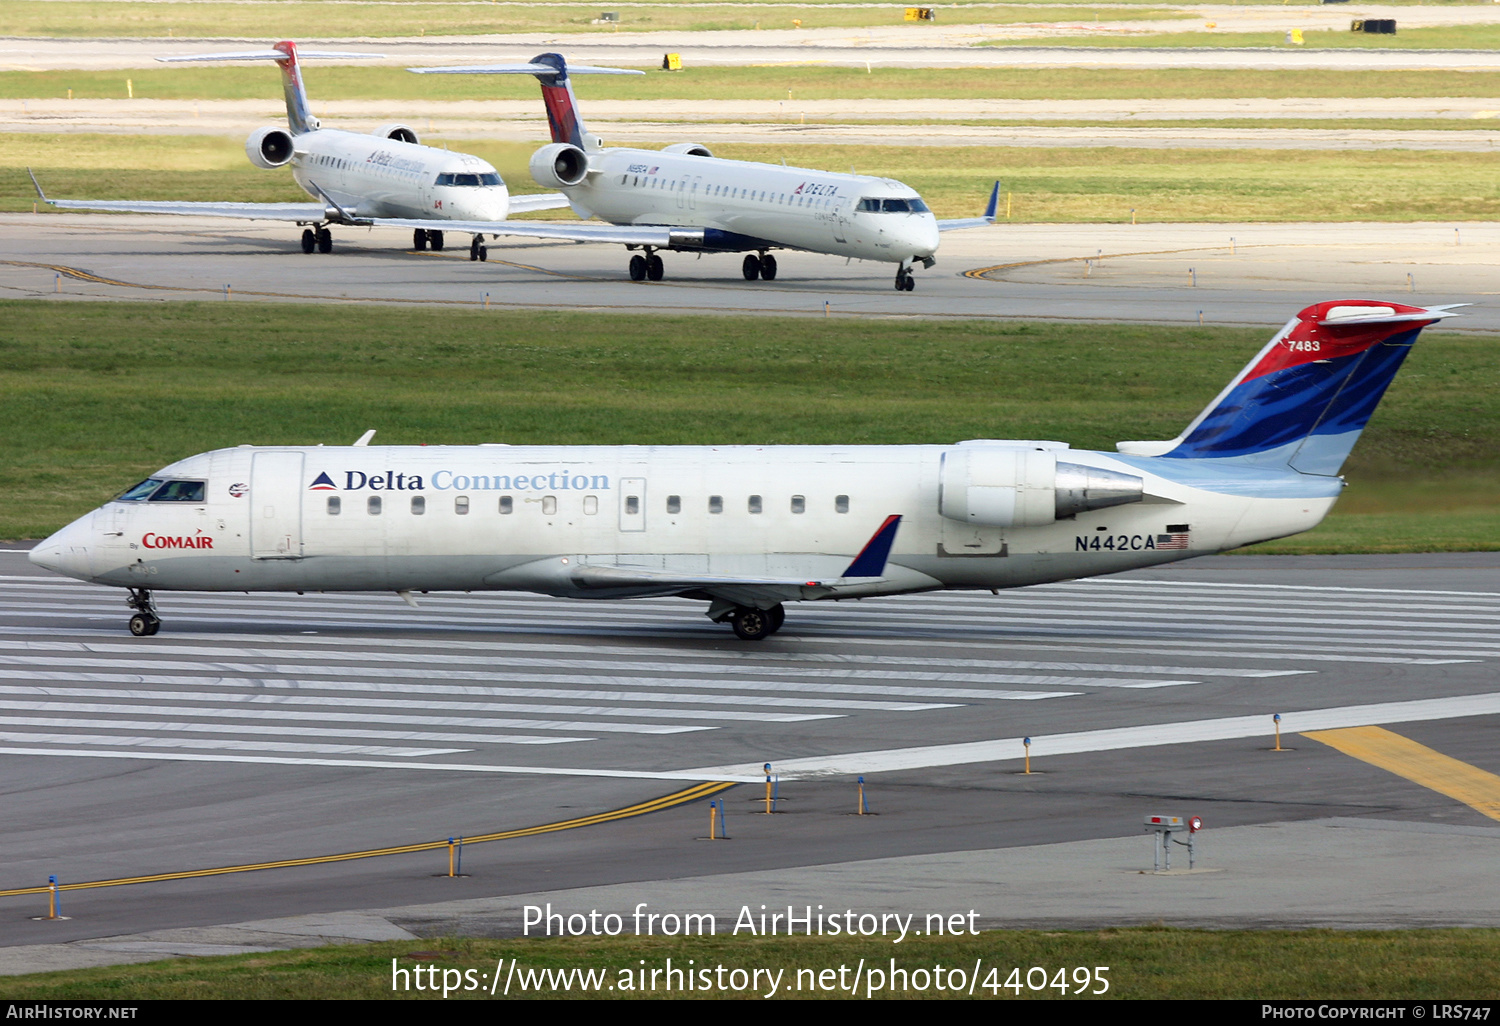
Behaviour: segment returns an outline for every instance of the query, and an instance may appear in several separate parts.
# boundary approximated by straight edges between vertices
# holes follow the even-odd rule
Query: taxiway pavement
[[[160,217],[2,214],[0,218],[0,295],[62,302],[104,299],[394,303],[500,309],[517,307],[649,313],[783,314],[838,317],[1021,318],[1279,326],[1304,305],[1333,298],[1383,299],[1418,304],[1473,303],[1462,317],[1444,323],[1444,330],[1500,331],[1493,267],[1500,258],[1500,226],[1493,223],[999,225],[946,235],[934,269],[918,272],[915,292],[898,294],[892,287],[892,265],[853,262],[813,254],[783,253],[777,281],[746,283],[736,255],[664,254],[666,279],[657,283],[628,281],[624,247],[513,241],[490,244],[489,262],[469,262],[466,237],[452,233],[444,253],[411,253],[409,235],[394,230],[334,229],[334,253],[303,255],[294,228],[272,223]]]

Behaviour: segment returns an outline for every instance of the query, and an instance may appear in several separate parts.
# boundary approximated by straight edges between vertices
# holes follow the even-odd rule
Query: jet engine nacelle
[[[1056,451],[993,447],[962,447],[943,453],[940,477],[940,515],[975,526],[1010,527],[1044,526],[1086,511],[1142,501],[1144,480],[1137,476],[1058,460]]]
[[[530,171],[535,181],[545,188],[555,189],[576,186],[584,180],[588,170],[588,158],[585,151],[569,143],[553,143],[536,151],[530,161]]]
[[[247,156],[251,163],[263,169],[273,169],[283,166],[291,160],[294,152],[294,144],[291,135],[283,129],[272,127],[266,127],[257,130],[248,137],[245,148]]]
[[[397,123],[389,123],[380,127],[371,133],[376,136],[406,143],[419,144],[419,138],[415,130],[405,124]]]
[[[662,152],[703,157],[713,157],[711,152],[705,145],[693,143],[679,143],[665,147]]]

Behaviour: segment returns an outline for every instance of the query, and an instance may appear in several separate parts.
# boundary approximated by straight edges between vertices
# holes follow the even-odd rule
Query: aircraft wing
[[[554,192],[541,194],[511,195],[509,199],[509,210],[514,213],[522,213],[542,210],[558,209],[570,206],[567,198],[562,193]]]
[[[974,218],[950,219],[938,219],[937,225],[940,232],[985,226],[994,223],[997,212],[1000,183],[998,179],[994,184],[985,212],[980,217]]]
[[[190,215],[314,222],[326,219],[328,209],[324,204],[311,202],[291,203],[257,203],[157,201],[69,200],[52,199],[46,196],[35,176],[28,167],[28,174],[41,201],[58,208],[156,214]]]
[[[567,225],[538,222],[448,220],[440,222],[426,220],[375,218],[369,222],[378,227],[419,228],[438,228],[448,231],[569,241],[665,247],[669,245],[670,228],[660,226]]]

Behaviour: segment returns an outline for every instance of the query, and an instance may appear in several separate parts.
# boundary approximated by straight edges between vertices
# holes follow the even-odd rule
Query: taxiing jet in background
[[[369,226],[379,217],[410,220],[416,249],[443,249],[448,221],[477,219],[502,221],[513,213],[566,207],[569,201],[559,193],[512,197],[496,169],[478,157],[419,144],[417,133],[407,125],[392,122],[368,134],[323,128],[310,111],[301,76],[300,59],[379,58],[378,54],[331,52],[298,52],[293,42],[283,41],[264,51],[157,58],[165,63],[273,60],[282,71],[288,127],[261,127],[246,142],[246,154],[253,165],[268,170],[290,165],[295,182],[318,203],[284,203],[64,200],[47,198],[32,176],[41,200],[58,208],[279,220],[305,226],[301,238],[302,252],[332,252],[330,225]],[[470,246],[470,259],[483,260],[488,254],[477,235]]]
[[[1451,311],[1368,301],[1321,302],[1295,315],[1177,438],[1163,442],[1120,442],[1116,452],[1073,451],[1063,442],[982,439],[947,445],[817,446],[379,446],[315,446],[237,447],[196,455],[168,466],[36,545],[31,562],[83,581],[129,588],[132,634],[155,635],[161,623],[152,596],[160,591],[393,591],[415,606],[412,592],[507,590],[600,600],[671,595],[706,603],[706,614],[748,640],[764,639],[782,626],[785,602],[852,598],[947,589],[997,589],[1121,572],[1294,534],[1317,526],[1344,489],[1339,470],[1421,330]]]
[[[588,133],[578,114],[569,76],[576,73],[628,72],[617,69],[569,67],[561,55],[546,53],[525,64],[408,69],[421,74],[531,74],[539,80],[553,140],[534,154],[529,165],[537,184],[562,192],[578,216],[611,222],[612,227],[487,223],[481,219],[455,219],[452,229],[488,234],[623,244],[636,252],[628,263],[632,280],[660,280],[665,272],[660,250],[696,253],[744,253],[743,278],[773,280],[779,271],[772,250],[789,249],[897,264],[894,288],[912,291],[914,265],[933,266],[941,232],[990,224],[994,221],[1000,183],[994,185],[985,214],[976,218],[938,221],[915,190],[893,179],[715,158],[706,146],[685,142],[657,150],[603,147],[602,140]]]

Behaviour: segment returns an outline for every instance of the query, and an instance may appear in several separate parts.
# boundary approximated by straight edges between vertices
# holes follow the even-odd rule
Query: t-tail
[[[1452,314],[1452,306],[1425,308],[1362,300],[1322,302],[1302,310],[1286,324],[1179,437],[1165,442],[1120,442],[1117,447],[1122,453],[1188,460],[1212,460],[1240,466],[1293,470],[1306,475],[1336,476],[1386,390],[1424,327]]]
[[[566,143],[587,151],[600,149],[600,140],[588,133],[579,113],[571,85],[571,75],[579,74],[644,75],[643,71],[581,65],[569,66],[561,54],[545,52],[526,64],[519,64],[407,69],[418,74],[532,74],[539,80],[553,143]]]
[[[293,135],[318,130],[319,120],[312,115],[302,80],[300,59],[332,59],[336,60],[379,59],[384,55],[367,53],[326,51],[313,51],[298,53],[295,43],[289,40],[276,43],[270,50],[242,52],[189,55],[157,58],[158,61],[169,63],[194,63],[232,61],[273,61],[281,68],[289,129]]]

